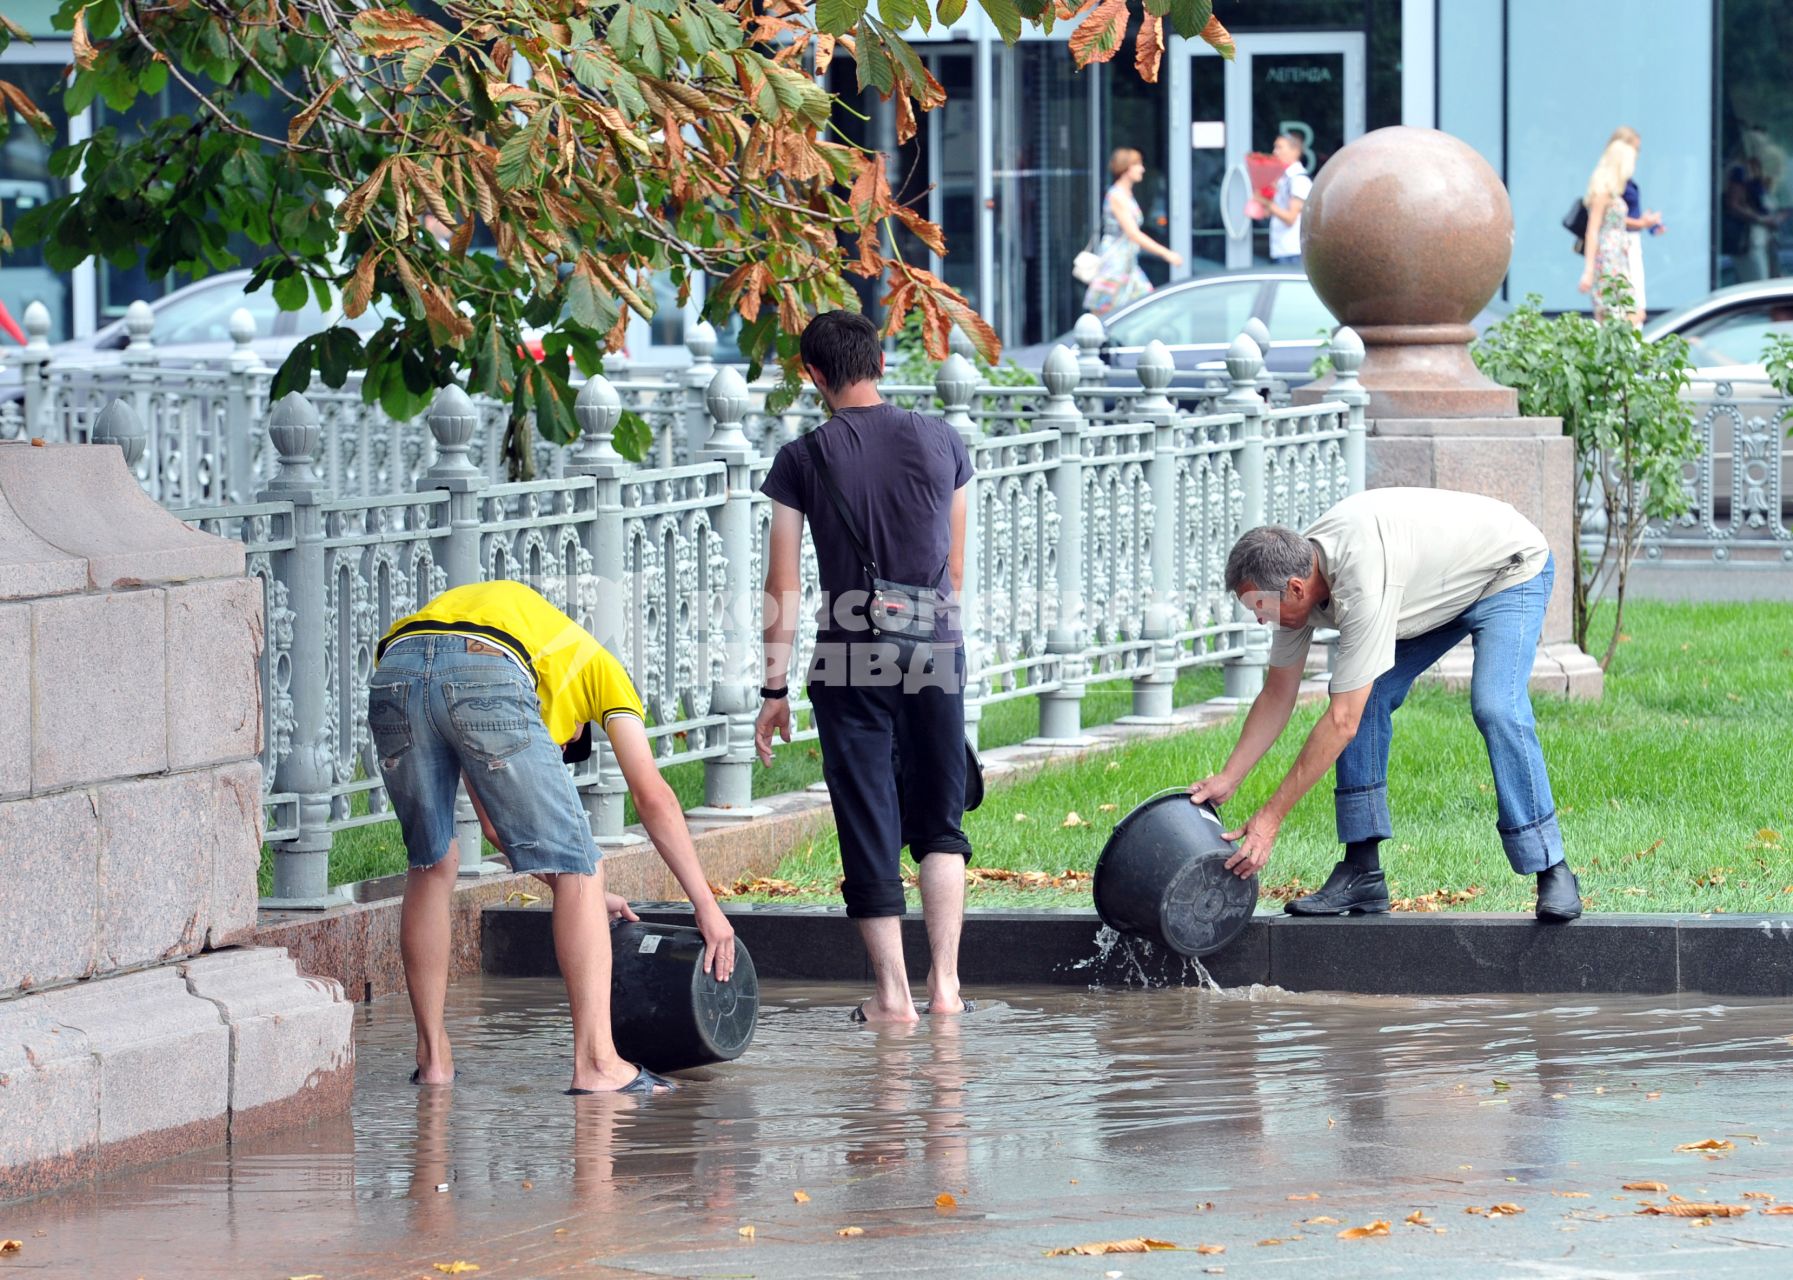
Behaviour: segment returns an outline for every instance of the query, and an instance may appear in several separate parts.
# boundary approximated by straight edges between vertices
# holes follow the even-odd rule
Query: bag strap
[[[815,472],[822,483],[869,578],[875,582],[880,576],[875,561],[860,534],[822,452],[818,439],[819,428],[805,435],[805,447]]]

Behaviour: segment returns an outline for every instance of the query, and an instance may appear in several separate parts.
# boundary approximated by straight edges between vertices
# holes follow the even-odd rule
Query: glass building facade
[[[1605,139],[1622,123],[1643,135],[1638,181],[1645,206],[1662,211],[1667,229],[1644,246],[1650,309],[1683,305],[1724,284],[1793,272],[1792,96],[1786,70],[1793,43],[1793,2],[1778,0],[1218,0],[1217,14],[1237,38],[1238,58],[1225,63],[1199,42],[1170,41],[1156,85],[1134,72],[1132,36],[1112,63],[1078,72],[1066,46],[1068,28],[1005,46],[974,4],[957,25],[910,36],[949,95],[945,106],[921,116],[919,136],[899,148],[889,106],[858,94],[850,64],[838,60],[826,80],[864,115],[840,114],[843,131],[890,153],[892,184],[946,231],[949,253],[940,258],[906,235],[902,248],[964,292],[1011,345],[1041,341],[1068,332],[1082,305],[1069,265],[1093,234],[1113,148],[1139,149],[1148,171],[1137,192],[1148,233],[1184,255],[1182,269],[1143,259],[1154,281],[1265,260],[1265,224],[1243,215],[1251,184],[1243,160],[1288,130],[1306,139],[1310,171],[1360,133],[1394,123],[1441,127],[1476,146],[1508,183],[1517,231],[1505,297],[1539,293],[1554,310],[1586,307],[1562,214],[1583,189]],[[121,314],[128,302],[180,284],[99,263],[56,274],[28,250],[0,259],[0,299],[16,316],[32,298],[48,304],[59,336],[90,331]],[[57,0],[9,0],[8,15],[40,36],[37,45],[13,45],[0,69],[50,108],[64,139],[79,139],[99,124],[90,112],[65,120],[50,90],[71,58],[68,42],[48,25]],[[0,152],[0,209],[7,219],[62,190],[47,168],[48,150],[18,126]],[[676,343],[678,324],[669,318],[631,339],[645,348]]]

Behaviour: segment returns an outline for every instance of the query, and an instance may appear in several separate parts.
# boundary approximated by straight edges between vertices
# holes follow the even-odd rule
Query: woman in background
[[[1139,255],[1142,250],[1158,255],[1173,267],[1182,266],[1181,255],[1159,244],[1141,230],[1143,214],[1133,191],[1146,172],[1140,151],[1130,148],[1115,149],[1109,162],[1113,182],[1104,199],[1101,240],[1098,248],[1099,266],[1083,297],[1085,310],[1101,316],[1150,293],[1154,287],[1139,266]]]
[[[1578,288],[1583,292],[1592,294],[1595,320],[1603,320],[1606,312],[1605,290],[1616,281],[1634,298],[1629,317],[1634,324],[1641,324],[1642,311],[1635,303],[1637,289],[1631,277],[1631,253],[1626,221],[1625,187],[1635,174],[1637,149],[1630,143],[1616,135],[1607,145],[1589,179],[1584,201],[1588,212],[1588,228],[1585,240],[1585,266]]]
[[[1632,281],[1635,321],[1640,327],[1646,314],[1646,291],[1643,255],[1643,235],[1660,235],[1665,228],[1660,212],[1652,210],[1643,210],[1638,183],[1633,179],[1626,183],[1623,195],[1626,207],[1625,223],[1628,234],[1629,276]],[[1625,141],[1641,153],[1641,136],[1631,126],[1619,126],[1608,141]]]

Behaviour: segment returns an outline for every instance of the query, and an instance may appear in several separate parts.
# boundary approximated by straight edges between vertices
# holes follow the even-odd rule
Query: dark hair
[[[859,382],[877,382],[882,375],[882,349],[877,328],[870,319],[857,312],[837,310],[820,313],[805,327],[800,340],[800,356],[803,363],[813,368],[826,382],[832,392]]]
[[[1237,540],[1226,561],[1224,576],[1227,591],[1235,595],[1248,586],[1262,592],[1279,595],[1285,591],[1290,578],[1305,578],[1314,570],[1316,558],[1312,543],[1294,530],[1281,526],[1266,525],[1249,530]]]

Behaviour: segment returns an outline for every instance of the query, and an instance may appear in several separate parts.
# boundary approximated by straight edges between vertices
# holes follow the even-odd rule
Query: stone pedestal
[[[282,1123],[345,1105],[352,1069],[348,1006],[334,984],[299,977],[283,951],[225,949],[255,927],[262,823],[261,708],[262,585],[245,575],[242,546],[188,529],[142,493],[116,444],[49,447],[0,442],[0,730],[0,1199],[36,1192],[95,1171],[223,1140],[246,1124]]]

